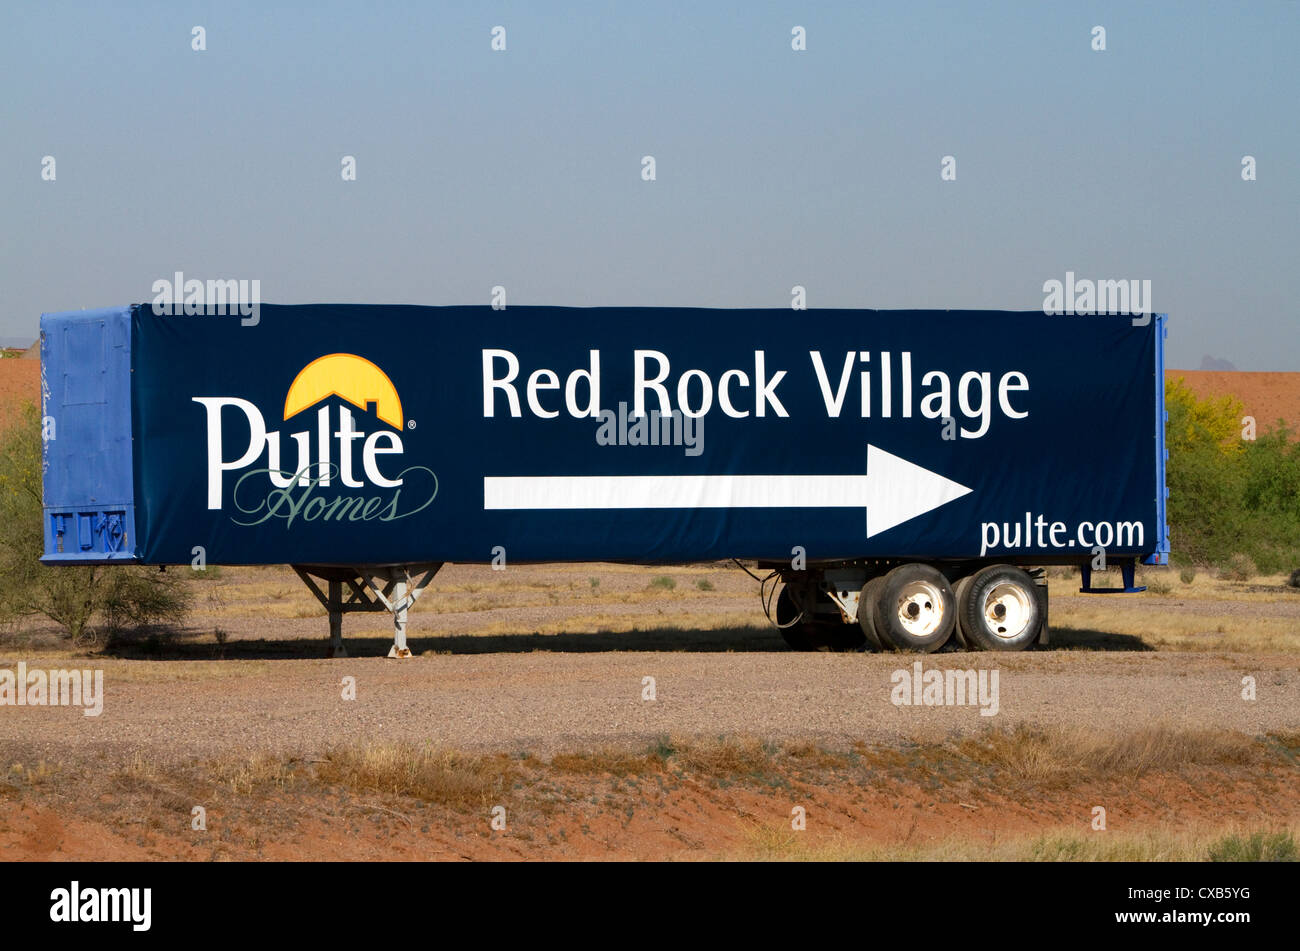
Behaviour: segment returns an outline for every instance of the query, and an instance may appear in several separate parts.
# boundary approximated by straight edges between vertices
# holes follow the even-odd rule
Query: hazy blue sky
[[[1039,309],[1044,281],[1065,276],[1151,279],[1155,309],[1171,313],[1169,364],[1195,368],[1208,353],[1253,370],[1300,370],[1300,307],[1295,287],[1300,241],[1300,2],[1257,0],[1247,3],[463,3],[228,3],[10,3],[0,15],[0,272],[6,293],[0,335],[35,336],[39,312],[145,301],[161,276],[260,278],[264,302],[487,303],[491,286],[506,285],[510,304],[788,306],[791,285],[807,286],[810,307]],[[957,157],[957,182],[940,182],[941,156]],[[342,155],[357,157],[357,182],[341,181]],[[1257,158],[1258,181],[1241,181],[1241,156]],[[506,26],[508,51],[490,50],[490,29]],[[657,181],[641,181],[641,156],[657,158]],[[807,28],[807,52],[791,51],[792,26]],[[42,156],[56,157],[57,181],[41,181]],[[207,51],[191,50],[192,26],[206,27]],[[1092,51],[1090,30],[1104,25],[1108,50]]]

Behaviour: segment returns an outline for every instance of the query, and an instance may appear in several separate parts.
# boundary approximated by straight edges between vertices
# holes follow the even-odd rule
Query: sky
[[[1238,3],[533,3],[59,3],[9,5],[0,16],[0,337],[36,338],[40,313],[150,301],[158,278],[259,279],[263,302],[486,303],[499,284],[511,305],[789,307],[793,285],[805,286],[809,308],[1041,309],[1049,279],[1151,280],[1153,310],[1169,313],[1168,365],[1196,369],[1207,354],[1244,370],[1300,371],[1300,303],[1291,285],[1300,244],[1300,2],[1279,0]],[[955,158],[956,180],[940,180],[943,156]],[[505,27],[506,50],[492,50],[492,27]],[[356,180],[342,180],[343,156],[355,157]],[[1242,157],[1255,158],[1256,180],[1242,180]],[[793,27],[805,28],[806,50],[791,49]],[[655,157],[655,180],[643,180],[643,156]],[[204,27],[206,50],[192,49],[194,26]],[[1093,50],[1095,26],[1105,27],[1105,51]]]

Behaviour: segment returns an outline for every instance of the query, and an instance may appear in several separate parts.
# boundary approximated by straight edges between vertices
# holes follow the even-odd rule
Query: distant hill
[[[1235,371],[1238,369],[1228,360],[1205,355],[1199,369],[1203,371]]]

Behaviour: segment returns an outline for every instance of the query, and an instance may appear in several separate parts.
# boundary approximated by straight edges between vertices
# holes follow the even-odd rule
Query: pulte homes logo
[[[415,429],[415,421],[405,417],[399,393],[387,374],[371,361],[351,353],[332,353],[312,361],[297,374],[288,389],[282,410],[285,423],[316,407],[315,426],[285,435],[268,427],[262,410],[250,400],[229,396],[192,397],[206,410],[207,509],[235,508],[241,517],[231,517],[239,525],[258,525],[279,517],[288,529],[298,520],[343,522],[392,521],[414,515],[433,502],[439,487],[434,470],[422,465],[402,465],[404,453],[403,429]],[[224,439],[223,413],[242,413],[249,434],[247,444],[231,452]],[[366,433],[350,406],[373,419],[378,428]],[[413,505],[401,496],[408,484],[417,497]],[[238,473],[226,499],[226,473]],[[291,452],[295,457],[292,466],[286,466]],[[319,490],[335,490],[332,498]]]

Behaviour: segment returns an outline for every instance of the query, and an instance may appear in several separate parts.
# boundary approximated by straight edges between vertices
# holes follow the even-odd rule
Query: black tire
[[[982,569],[971,577],[963,588],[958,610],[966,639],[974,649],[994,651],[1022,651],[1032,646],[1038,637],[1042,619],[1038,597],[1032,578],[1021,568],[1010,565],[993,565]]]
[[[896,567],[884,576],[873,606],[875,629],[883,645],[899,651],[929,653],[939,650],[952,636],[956,623],[956,600],[951,586],[942,573],[932,566],[921,563],[909,563]]]
[[[965,604],[965,593],[969,586],[972,576],[967,575],[959,579],[953,586],[957,607],[957,622],[954,632],[954,637],[962,648],[968,650],[973,649],[970,640],[965,631],[965,623],[961,607]]]
[[[789,623],[801,613],[787,586],[783,587],[776,604],[776,619],[787,645],[797,651],[843,652],[860,650],[867,641],[859,626],[832,620],[811,620],[804,618],[793,624]],[[818,590],[815,596],[817,600],[826,604],[833,604],[825,593]]]
[[[883,577],[875,577],[867,581],[860,592],[858,606],[858,622],[867,642],[874,650],[879,651],[886,649],[882,643],[875,627],[875,607],[879,599],[880,588],[883,583]]]

